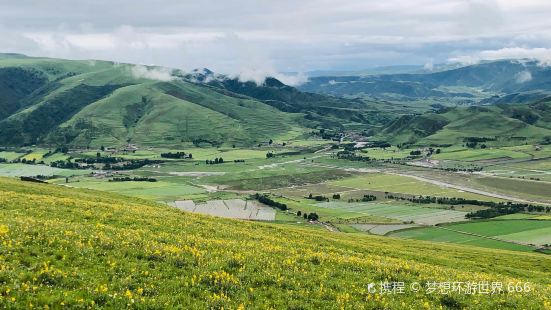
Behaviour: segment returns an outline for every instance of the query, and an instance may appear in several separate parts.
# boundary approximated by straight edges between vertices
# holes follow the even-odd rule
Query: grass
[[[62,176],[69,176],[74,175],[87,174],[91,171],[81,170],[72,170],[56,168],[44,165],[17,164],[0,164],[0,176],[8,176],[12,177],[25,176],[34,176],[38,175],[49,176],[57,175]]]
[[[496,159],[514,159],[531,158],[531,155],[529,154],[512,149],[490,148],[484,149],[462,149],[456,150],[449,152],[445,149],[439,154],[435,154],[431,157],[434,159],[445,160],[468,161],[476,161]]]
[[[494,237],[498,239],[497,244],[501,245],[504,241],[517,242],[525,244],[533,244],[538,245],[551,244],[551,222],[543,220],[515,219],[509,219],[503,218],[492,220],[470,222],[466,223],[450,224],[442,226],[451,230],[446,230],[439,228],[426,228],[409,230],[395,234],[396,236],[421,240],[441,241],[445,242],[460,243],[465,242],[476,245],[477,242],[481,242],[482,247],[493,243],[494,240],[487,239],[482,237]],[[521,249],[526,247],[521,245]]]
[[[412,221],[416,223],[431,224],[464,220],[465,213],[463,212],[424,207],[415,205],[408,205],[389,203],[376,203],[372,202],[366,203],[359,203],[337,202],[334,201],[316,204],[321,208],[331,209],[342,213],[341,217],[346,218],[351,218],[358,214],[365,216],[370,216],[386,218],[404,222]],[[369,222],[364,220],[363,223]],[[377,223],[377,221],[372,222]]]
[[[475,182],[480,185],[503,192],[532,197],[547,201],[551,201],[551,184],[544,182],[504,178],[484,177],[482,178],[476,178]]]
[[[403,308],[405,304],[414,308],[446,306],[450,301],[463,307],[495,308],[504,304],[518,308],[542,308],[550,292],[548,272],[551,258],[537,254],[528,254],[431,243],[337,233],[286,226],[222,219],[186,213],[164,206],[141,200],[112,194],[40,184],[36,185],[0,178],[0,238],[4,246],[0,250],[1,255],[2,297],[0,303],[1,307],[20,308],[32,304],[37,307],[58,307],[161,308],[182,306],[188,308],[276,308],[301,307],[322,309],[337,306],[347,308]],[[391,278],[410,284],[414,281],[497,281],[505,283],[530,281],[534,290],[526,293],[486,295],[451,294],[445,300],[438,294],[408,291],[391,297],[370,295],[364,287],[369,283]]]
[[[3,158],[7,160],[7,161],[11,161],[21,157],[26,154],[22,153],[9,151],[0,151],[0,158]]]
[[[495,249],[503,249],[517,251],[530,252],[535,251],[533,247],[526,246],[502,241],[494,240],[476,236],[469,235],[458,232],[445,230],[435,227],[430,227],[428,228],[412,229],[391,233],[390,236],[410,239],[459,244]]]
[[[465,192],[458,190],[439,186],[426,182],[421,181],[405,176],[376,173],[370,173],[358,177],[348,178],[332,182],[330,184],[357,189],[361,189],[386,192],[407,194],[412,195],[436,196],[445,197],[452,197],[483,200],[495,200],[494,198],[472,193]]]
[[[194,194],[204,193],[206,190],[187,184],[163,181],[153,182],[107,182],[107,180],[103,180],[99,181],[86,179],[86,180],[74,182],[73,180],[67,185],[73,187],[92,189],[113,192],[136,197],[158,201],[170,201],[182,199]]]

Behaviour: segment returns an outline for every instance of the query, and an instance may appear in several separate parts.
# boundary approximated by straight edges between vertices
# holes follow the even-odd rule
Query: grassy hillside
[[[151,145],[174,145],[189,143],[218,145],[222,143],[248,145],[284,137],[288,138],[300,135],[306,125],[313,122],[305,119],[303,113],[287,113],[256,99],[188,80],[165,68],[144,67],[100,61],[77,61],[4,55],[0,60],[0,132],[0,145],[65,144],[76,146],[120,145],[128,143]]]
[[[474,106],[467,108],[449,108],[439,112],[427,113],[420,115],[406,115],[396,120],[381,132],[379,138],[398,143],[414,143],[426,145],[438,145],[463,143],[470,137],[487,138],[486,144],[493,145],[509,145],[529,143],[546,143],[551,137],[548,121],[551,116],[551,101],[542,101],[531,104],[523,105]]]
[[[465,308],[478,309],[513,308],[535,309],[551,306],[550,257],[538,254],[519,253],[367,236],[351,235],[267,224],[214,218],[181,212],[163,205],[115,195],[42,184],[30,184],[2,178],[0,186],[0,306],[10,308],[35,307],[87,307],[92,306],[150,308],[182,307],[187,308],[293,308],[310,309],[330,308],[370,309],[437,308]],[[509,283],[531,282],[532,292],[515,292],[499,294],[450,294],[430,293],[423,288],[414,294],[408,287],[414,281],[421,282],[502,282],[506,291]],[[369,293],[367,284],[381,281],[405,281],[406,293],[393,295]]]

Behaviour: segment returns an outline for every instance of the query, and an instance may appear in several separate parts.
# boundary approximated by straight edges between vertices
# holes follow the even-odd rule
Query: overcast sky
[[[186,69],[205,67],[223,73],[250,75],[287,71],[305,72],[312,70],[356,70],[377,66],[405,64],[427,65],[449,61],[475,62],[481,59],[532,57],[551,63],[551,0],[386,0],[382,1],[360,0],[230,0],[211,1],[163,0],[148,1],[138,0],[0,0],[0,52],[16,52],[36,56],[45,56],[78,59],[102,59],[145,64],[153,64]]]

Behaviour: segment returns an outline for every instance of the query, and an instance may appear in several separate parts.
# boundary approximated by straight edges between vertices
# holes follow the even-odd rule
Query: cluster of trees
[[[95,158],[81,158],[75,159],[75,162],[81,163],[92,164],[100,163],[103,164],[113,164],[122,162],[127,160],[121,158],[115,157],[111,157],[105,156],[107,157],[102,157],[100,153],[97,153]]]
[[[55,168],[72,169],[87,169],[88,167],[83,166],[78,163],[70,161],[71,160],[59,160],[50,163],[50,166]]]
[[[268,152],[267,154],[266,152],[266,157],[267,159],[275,157],[275,154],[272,152]]]
[[[140,182],[157,182],[157,179],[153,178],[145,177],[132,177],[134,178],[128,177],[115,177],[111,179],[110,178],[109,182],[127,182],[131,181]]]
[[[319,216],[314,212],[307,214],[309,213],[303,213],[299,210],[296,215],[299,217],[301,217],[301,215],[304,219],[312,221],[317,221],[319,220]]]
[[[351,151],[344,150],[342,151],[337,152],[337,158],[342,159],[344,159],[354,161],[368,161],[372,160],[367,156],[357,155],[355,152]]]
[[[274,200],[267,196],[268,195],[262,194],[257,193],[252,197],[262,203],[272,207],[274,207],[284,211],[288,209],[287,205],[283,203],[278,202]]]
[[[312,199],[318,201],[329,201],[329,198],[325,197],[326,196],[318,195],[314,196],[311,192],[308,197],[308,199]]]
[[[130,160],[126,162],[122,163],[122,165],[116,164],[118,165],[105,164],[104,169],[121,170],[129,170],[138,169],[142,167],[147,165],[158,164],[162,162],[163,161],[155,160],[144,159],[140,159],[138,160]]]
[[[421,155],[421,151],[419,150],[413,150],[415,151],[411,151],[410,154],[412,156],[419,156]]]
[[[242,159],[237,159],[233,161],[236,163],[243,163],[246,161]]]
[[[224,161],[222,157],[218,158],[213,159],[215,160],[208,160],[208,159],[205,161],[207,165],[220,164],[224,163]]]
[[[0,158],[0,163],[6,163],[7,161],[8,160],[4,158]]]
[[[187,159],[185,158],[191,159],[193,158],[191,153],[187,154],[184,152],[179,152],[171,153],[173,152],[169,152],[167,153],[162,153],[160,154],[162,158],[181,159]]]
[[[361,200],[363,202],[375,201],[378,198],[374,195],[372,195],[366,194],[365,196],[364,194]]]
[[[340,199],[341,197],[341,195],[337,193],[338,194],[333,194],[332,198],[336,200],[336,199]]]

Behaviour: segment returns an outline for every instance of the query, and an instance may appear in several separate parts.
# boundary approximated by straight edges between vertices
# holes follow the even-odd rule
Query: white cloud
[[[472,64],[480,62],[482,60],[492,60],[515,59],[530,59],[538,61],[542,65],[546,66],[551,65],[551,48],[533,48],[513,47],[504,48],[495,50],[484,50],[468,55],[463,55],[450,58],[449,61],[454,62],[458,62],[466,64]]]
[[[199,67],[207,67],[217,72],[238,75],[253,79],[266,73],[282,72],[305,72],[311,70],[353,70],[382,65],[409,64],[425,64],[428,59],[433,59],[433,63],[439,63],[451,58],[474,63],[484,57],[498,57],[484,52],[515,48],[532,49],[551,49],[551,2],[542,0],[511,1],[507,0],[350,0],[343,3],[331,0],[227,1],[194,1],[160,0],[154,2],[130,0],[85,2],[70,0],[42,0],[38,1],[3,1],[0,16],[0,52],[18,52],[33,55],[77,59],[98,59],[137,63],[151,63],[188,70]]]
[[[516,79],[517,83],[523,83],[528,82],[532,80],[532,76],[530,72],[531,71],[526,70],[521,72],[520,72],[516,75]]]
[[[164,81],[170,81],[175,78],[171,75],[171,70],[167,68],[154,67],[150,67],[142,65],[131,65],[130,71],[133,77],[137,78],[141,78],[153,80]]]

